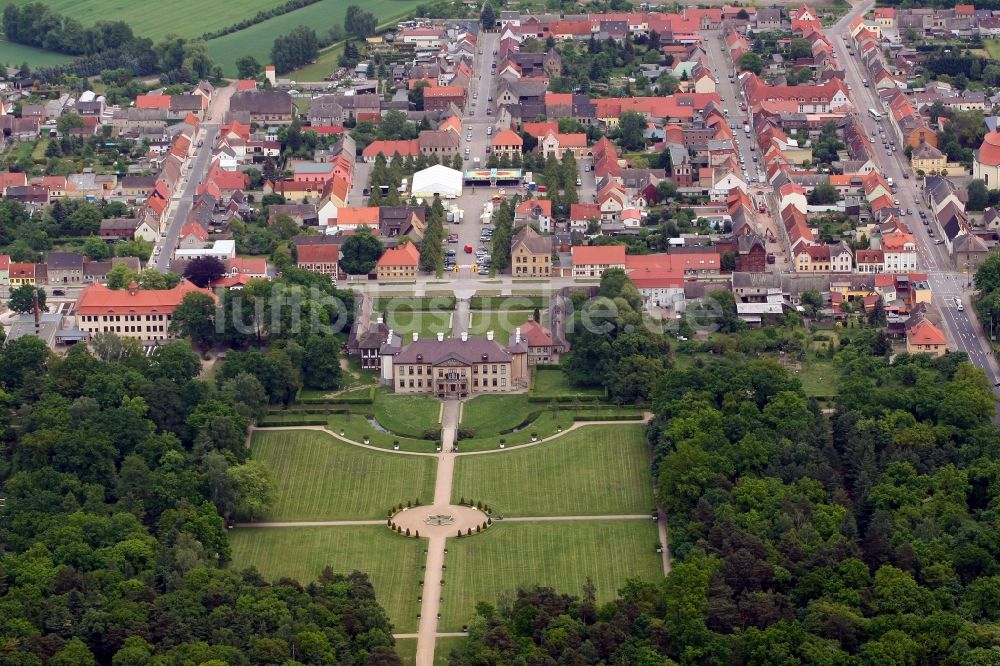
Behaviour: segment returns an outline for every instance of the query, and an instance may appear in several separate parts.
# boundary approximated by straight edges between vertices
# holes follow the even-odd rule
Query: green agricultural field
[[[526,394],[513,394],[511,395],[486,395],[478,396],[464,403],[462,414],[462,425],[474,428],[478,438],[499,433],[502,430],[513,428],[520,424],[532,410],[544,409],[544,405],[529,406]]]
[[[404,339],[404,343],[411,342],[413,332],[417,332],[420,338],[433,338],[440,332],[450,337],[452,329],[452,313],[447,311],[414,311],[406,309],[391,310],[387,312],[386,324],[395,332],[401,335]]]
[[[374,407],[374,415],[379,424],[395,433],[404,433],[412,435],[421,435],[426,429],[438,426],[441,403],[427,396],[419,395],[396,395],[392,393],[380,391],[376,396]]]
[[[42,67],[62,64],[70,62],[73,58],[69,56],[29,46],[13,43],[0,38],[0,62],[16,67],[26,62],[32,67]]]
[[[541,395],[558,395],[603,396],[605,392],[599,388],[584,388],[571,386],[561,369],[535,369],[534,374],[534,393]]]
[[[278,484],[278,498],[266,520],[353,520],[385,518],[387,509],[400,502],[419,498],[426,502],[432,501],[435,463],[432,457],[402,455],[376,452],[344,443],[325,433],[313,431],[264,431],[254,433],[252,444],[253,457],[267,464],[274,471]]]
[[[473,617],[475,603],[482,601],[495,605],[501,594],[515,592],[519,587],[539,585],[553,587],[560,592],[580,595],[588,576],[595,586],[598,604],[612,600],[628,578],[656,579],[663,576],[662,556],[656,553],[654,547],[658,539],[656,523],[642,520],[498,523],[481,535],[449,540],[440,631],[458,631]]]
[[[596,425],[580,428],[537,446],[485,455],[459,457],[455,464],[452,501],[457,502],[462,498],[484,502],[501,515],[531,516],[645,514],[655,505],[649,475],[649,461],[642,424],[617,425]]]
[[[189,0],[178,0],[168,3],[139,0],[131,2],[120,0],[45,0],[44,4],[60,14],[76,18],[85,25],[90,25],[100,20],[120,20],[129,23],[135,34],[157,40],[169,33],[174,33],[189,38],[195,38],[205,33],[226,27],[254,15],[259,11],[273,8],[282,4],[282,0],[244,0],[240,2]],[[22,5],[34,0],[12,0],[13,4]],[[340,10],[340,22],[346,10],[346,6]],[[266,43],[270,49],[273,38]]]
[[[346,8],[350,3],[339,0],[322,0],[316,3],[209,42],[209,51],[216,62],[222,65],[227,75],[235,75],[235,60],[244,55],[252,55],[262,63],[269,62],[271,48],[276,37],[290,32],[300,25],[312,27],[318,35],[323,35],[335,24],[343,25]],[[420,4],[420,0],[370,0],[361,5],[364,9],[373,13],[381,23],[404,16]]]
[[[471,319],[469,329],[469,335],[484,337],[488,331],[494,331],[495,340],[505,345],[517,327],[523,326],[532,316],[532,311],[476,311],[471,313]]]
[[[384,526],[350,526],[342,527],[250,528],[231,530],[230,535],[233,557],[230,567],[238,570],[254,565],[267,580],[275,580],[282,577],[291,577],[305,584],[316,579],[327,565],[336,572],[347,573],[356,570],[366,571],[372,581],[379,604],[386,609],[395,631],[410,632],[417,630],[420,588],[425,542],[395,534]]]

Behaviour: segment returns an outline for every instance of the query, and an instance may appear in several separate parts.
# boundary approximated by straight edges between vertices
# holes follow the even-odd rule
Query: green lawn
[[[449,637],[445,638],[437,638],[435,645],[435,657],[434,661],[437,666],[447,666],[450,662],[448,658],[452,650],[456,649],[462,646],[468,639],[464,637]]]
[[[337,69],[339,61],[344,49],[343,43],[338,43],[320,53],[317,60],[301,68],[288,73],[287,77],[292,80],[312,82],[325,80],[329,76]]]
[[[406,666],[411,666],[415,664],[416,656],[416,639],[396,639],[395,650],[401,661]]]
[[[255,15],[259,10],[272,8],[282,4],[281,0],[245,0],[239,3],[219,1],[207,3],[199,0],[177,0],[167,4],[145,0],[129,2],[121,0],[44,0],[47,6],[58,13],[77,19],[88,26],[99,20],[121,20],[129,24],[136,35],[154,38],[155,42],[169,33],[175,33],[183,37],[194,38],[208,32],[228,26]],[[33,0],[11,0],[14,4],[25,5]],[[266,42],[268,50],[277,33]],[[344,10],[341,10],[338,21],[342,22]]]
[[[612,600],[628,578],[656,579],[663,576],[661,555],[655,552],[654,546],[658,539],[656,523],[651,520],[597,521],[497,523],[483,534],[461,539],[449,539],[440,631],[457,631],[473,617],[475,604],[480,601],[496,604],[501,594],[514,592],[520,587],[537,585],[553,587],[560,592],[579,595],[588,577],[594,583],[598,604]]]
[[[421,435],[425,429],[438,426],[441,406],[441,402],[430,397],[421,395],[397,395],[391,392],[379,391],[376,395],[374,407],[374,415],[379,424],[385,428],[396,433],[404,433],[412,435]]]
[[[230,537],[233,555],[231,567],[237,569],[255,566],[266,579],[273,580],[283,577],[291,577],[305,584],[316,579],[327,565],[341,574],[359,570],[369,573],[379,603],[387,612],[396,632],[411,632],[417,629],[420,597],[425,541],[400,536],[381,526],[350,526],[341,527],[251,528],[231,530]]]
[[[838,394],[838,374],[832,361],[825,360],[809,359],[803,363],[801,369],[797,372],[793,370],[791,374],[799,379],[807,396],[829,396]]]
[[[983,39],[983,45],[990,58],[994,60],[1000,60],[1000,40],[994,39]]]
[[[29,46],[10,42],[5,39],[0,39],[0,62],[10,66],[17,67],[26,62],[33,68],[63,64],[72,61],[73,57]]]
[[[389,310],[387,314],[386,323],[393,331],[401,335],[405,344],[411,341],[413,332],[417,332],[420,338],[434,338],[438,332],[444,333],[445,337],[450,336],[452,331],[451,312],[442,310],[433,312],[427,311],[414,311],[402,308],[397,310]]]
[[[452,502],[464,498],[485,502],[497,513],[504,515],[528,516],[639,514],[647,513],[655,506],[649,475],[649,462],[643,426],[638,424],[596,425],[584,427],[537,446],[488,455],[459,457],[455,464]]]
[[[368,437],[370,445],[392,450],[395,442],[399,442],[402,451],[434,452],[436,441],[409,438],[378,430],[369,421],[365,414],[357,412],[341,414],[332,414],[327,417],[327,424],[330,429],[354,441],[363,442],[365,437]],[[305,418],[314,418],[311,414]]]
[[[462,425],[471,427],[475,429],[477,437],[483,437],[496,434],[502,430],[513,428],[520,424],[531,411],[544,408],[544,405],[529,406],[526,394],[513,394],[511,395],[486,395],[478,396],[464,403],[462,414]]]
[[[604,391],[599,388],[584,388],[571,386],[561,369],[534,369],[534,392],[541,395],[570,394],[585,396],[604,396]]]
[[[576,408],[558,405],[554,413],[548,403],[531,403],[530,413],[537,415],[528,425],[517,431],[502,435],[491,433],[487,430],[481,432],[477,431],[474,438],[460,440],[461,451],[475,451],[499,448],[500,439],[504,439],[507,448],[530,443],[532,433],[537,433],[539,440],[557,433],[560,428],[565,430],[573,424],[575,415],[586,415],[592,420],[598,420],[603,416],[620,416],[624,413],[621,408],[606,406]],[[641,418],[641,413],[636,412],[627,412],[637,420]]]
[[[425,502],[432,502],[434,477],[436,473],[434,458],[424,456],[406,456],[372,451],[344,443],[325,433],[305,431],[264,431],[254,433],[252,444],[253,457],[267,464],[274,471],[278,484],[278,496],[274,507],[266,518],[270,520],[355,520],[384,518],[388,508],[400,502],[419,498]]]
[[[215,61],[223,66],[227,75],[235,74],[235,62],[241,55],[252,55],[262,63],[271,62],[270,53],[275,38],[288,33],[300,25],[310,26],[319,35],[325,35],[334,24],[343,25],[348,3],[338,0],[321,0],[316,3],[220,38],[209,41],[209,51]],[[362,5],[365,10],[373,13],[381,23],[403,16],[420,4],[420,0],[369,0]],[[240,16],[253,15],[240,6]]]
[[[494,331],[494,339],[502,344],[506,344],[516,328],[522,326],[532,318],[532,311],[476,311],[472,312],[469,330],[469,335],[484,337],[488,331]]]

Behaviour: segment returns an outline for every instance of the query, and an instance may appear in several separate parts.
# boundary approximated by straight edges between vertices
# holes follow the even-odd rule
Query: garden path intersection
[[[389,522],[399,526],[401,531],[419,532],[421,538],[426,540],[426,558],[423,581],[418,593],[421,601],[418,632],[395,634],[398,639],[417,638],[416,664],[431,666],[434,662],[436,638],[463,636],[464,633],[438,631],[445,585],[444,578],[448,539],[474,531],[494,519],[481,509],[453,504],[452,495],[456,459],[461,456],[474,456],[490,454],[507,455],[519,450],[542,445],[589,426],[647,424],[653,415],[645,412],[641,419],[628,421],[598,421],[576,422],[566,429],[533,442],[497,449],[463,452],[454,450],[456,433],[461,418],[463,402],[445,401],[441,413],[441,451],[432,453],[386,449],[352,440],[324,426],[298,426],[252,427],[248,444],[255,431],[283,431],[306,430],[318,431],[347,444],[384,453],[414,456],[434,456],[437,466],[432,504],[403,509],[387,520],[271,521],[240,523],[236,527],[247,528],[343,527],[385,525]],[[505,521],[523,523],[549,521],[623,521],[650,520],[650,514],[620,514],[614,515],[506,516]],[[660,543],[666,544],[666,528],[661,517],[658,524]],[[669,554],[664,547],[663,558],[664,574],[669,573]]]

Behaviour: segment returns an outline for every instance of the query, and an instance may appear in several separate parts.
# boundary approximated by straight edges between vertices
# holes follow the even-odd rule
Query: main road
[[[235,89],[235,84],[231,83],[227,86],[216,89],[206,118],[196,136],[193,155],[186,161],[181,177],[179,193],[174,193],[164,214],[168,216],[167,230],[156,246],[160,252],[150,260],[150,266],[161,272],[167,271],[174,251],[177,247],[180,231],[183,227],[190,213],[197,187],[205,178],[211,164],[215,144],[219,134],[221,123],[229,107],[229,101]]]
[[[972,293],[969,274],[954,268],[952,259],[943,244],[935,242],[928,232],[932,225],[936,230],[938,240],[944,235],[927,207],[923,206],[920,194],[922,187],[918,180],[904,177],[910,170],[903,154],[902,145],[897,143],[897,150],[888,156],[876,142],[873,148],[873,160],[884,177],[891,177],[898,187],[895,198],[899,200],[902,211],[911,210],[912,214],[903,216],[912,232],[917,246],[921,272],[927,273],[943,328],[952,348],[966,353],[973,365],[982,369],[992,384],[997,385],[999,374],[991,350],[991,345],[969,307],[959,310],[956,299],[961,297],[965,305],[970,303]],[[872,87],[865,86],[868,79],[860,60],[850,55],[843,37],[853,20],[869,11],[875,4],[873,0],[867,0],[856,5],[837,23],[824,31],[845,71],[845,80],[850,88],[850,97],[862,120],[867,134],[883,129],[891,140],[899,141],[887,117],[878,123],[867,113],[869,109],[885,112]],[[926,210],[930,225],[920,224],[919,210]]]

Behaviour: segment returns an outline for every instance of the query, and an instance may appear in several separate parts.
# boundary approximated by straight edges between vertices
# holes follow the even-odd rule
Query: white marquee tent
[[[462,195],[463,176],[461,172],[442,165],[435,165],[413,174],[412,195],[417,198],[432,199],[436,193],[442,198],[455,197]]]

